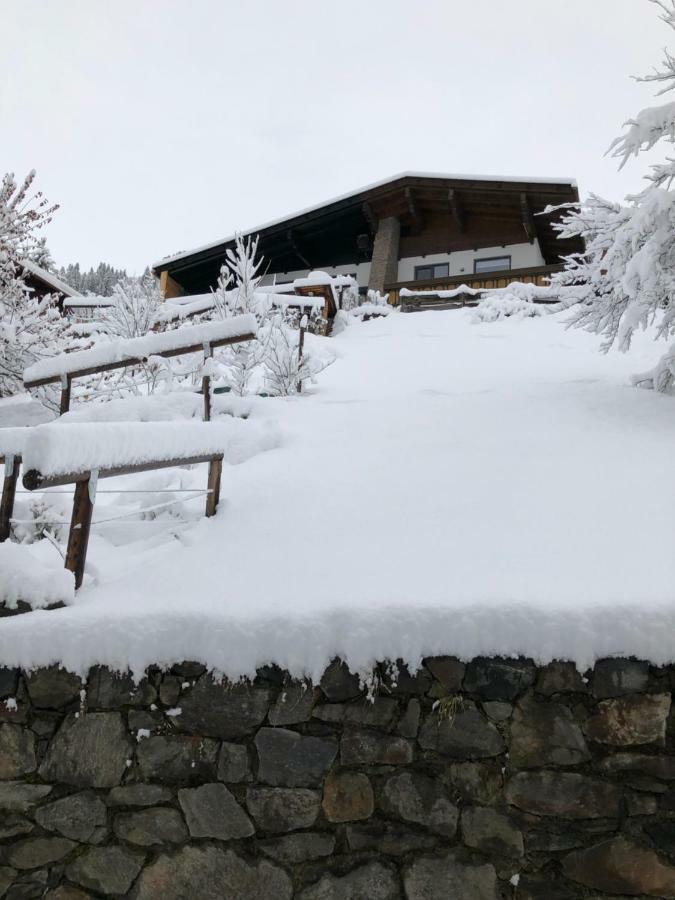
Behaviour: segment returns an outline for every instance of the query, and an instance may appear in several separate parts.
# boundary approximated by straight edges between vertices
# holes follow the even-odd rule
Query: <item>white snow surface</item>
[[[253,315],[247,314],[226,319],[194,325],[186,325],[171,331],[150,333],[141,337],[103,342],[89,349],[77,351],[39,360],[24,371],[24,380],[26,384],[46,378],[57,378],[65,374],[125,360],[144,359],[163,353],[209,342],[214,343],[218,341],[257,332],[257,322]]]
[[[69,603],[73,601],[75,591],[73,574],[64,568],[55,551],[51,550],[52,556],[45,563],[24,545],[7,541],[0,544],[0,598],[10,608],[16,608],[19,600],[29,603],[36,610],[58,602]]]
[[[660,351],[648,335],[637,335],[631,354],[599,354],[597,337],[563,327],[566,313],[472,325],[470,311],[457,310],[391,316],[353,325],[331,341],[339,357],[301,397],[253,399],[242,429],[278,427],[282,438],[270,452],[250,452],[239,465],[224,465],[220,510],[215,518],[203,519],[202,503],[184,504],[193,518],[147,520],[133,495],[98,496],[94,519],[118,512],[121,502],[140,513],[135,519],[92,528],[85,583],[68,608],[8,618],[0,630],[0,659],[5,666],[61,664],[80,673],[96,662],[141,674],[146,666],[193,658],[233,679],[254,673],[256,666],[273,661],[297,675],[318,678],[330,659],[339,654],[356,670],[366,674],[377,660],[403,658],[414,670],[426,654],[529,656],[542,664],[556,658],[574,660],[582,670],[606,655],[634,655],[658,664],[675,661],[675,557],[672,552],[672,496],[668,480],[675,437],[675,397],[631,388],[630,372],[649,367]],[[106,480],[105,487],[149,489],[204,488],[204,467]]]
[[[27,427],[8,427],[6,428],[0,428],[0,458],[5,458],[19,456],[23,455],[26,440],[32,429]]]

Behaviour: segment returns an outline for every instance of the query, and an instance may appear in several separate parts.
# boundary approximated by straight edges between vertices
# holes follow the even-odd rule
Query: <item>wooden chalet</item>
[[[80,293],[52,273],[25,258],[21,263],[24,281],[28,287],[37,297],[41,298],[49,294],[56,296],[59,307],[62,311],[64,299],[80,297]]]
[[[244,233],[259,235],[259,252],[265,259],[266,275],[263,284],[284,284],[318,269],[333,275],[350,275],[356,278],[361,290],[372,289],[389,293],[390,303],[398,303],[400,290],[450,290],[464,283],[473,288],[503,287],[515,280],[544,285],[548,276],[561,268],[561,256],[583,249],[580,239],[558,239],[553,224],[560,213],[541,214],[545,207],[579,201],[576,183],[570,179],[485,177],[405,173]],[[163,260],[153,265],[166,298],[205,293],[215,286],[227,250],[234,247],[234,236]]]

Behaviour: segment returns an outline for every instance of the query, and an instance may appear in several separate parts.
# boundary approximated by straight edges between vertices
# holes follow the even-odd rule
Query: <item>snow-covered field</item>
[[[203,497],[162,511],[109,522],[92,528],[85,584],[70,607],[4,619],[0,631],[0,659],[4,665],[61,663],[79,671],[98,661],[140,673],[147,664],[195,658],[236,678],[271,660],[298,674],[319,675],[331,656],[339,655],[365,673],[377,659],[401,657],[414,667],[425,654],[525,654],[543,662],[559,656],[587,666],[597,657],[623,653],[662,662],[675,660],[675,555],[673,551],[673,495],[669,477],[675,443],[675,398],[630,387],[629,374],[651,367],[661,348],[643,335],[630,355],[600,355],[596,337],[562,328],[565,315],[474,324],[469,310],[391,316],[351,326],[329,343],[339,358],[301,398],[240,400],[232,409],[247,416],[225,468],[218,516],[203,519]],[[94,518],[101,520],[172,499],[171,489],[205,488],[206,466],[101,481]],[[57,548],[42,541],[26,549],[57,569],[62,565]],[[53,493],[45,517],[69,519],[70,497]],[[16,518],[25,518],[33,498],[18,496]],[[101,493],[116,488],[155,491],[147,495]],[[16,404],[2,404],[0,415],[9,410],[16,425]]]

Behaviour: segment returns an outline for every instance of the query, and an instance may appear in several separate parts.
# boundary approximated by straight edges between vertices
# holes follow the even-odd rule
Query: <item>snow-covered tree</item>
[[[107,263],[101,262],[95,270],[92,266],[88,271],[82,271],[78,263],[59,268],[57,273],[60,278],[76,290],[83,294],[91,294],[99,296],[111,296],[115,285],[120,281],[128,277],[125,269],[117,269]]]
[[[115,305],[106,309],[105,320],[111,335],[122,338],[131,338],[145,335],[153,328],[156,315],[162,303],[162,297],[158,282],[150,273],[137,278],[128,277],[115,284],[111,295]]]
[[[46,236],[42,235],[35,243],[35,245],[29,253],[28,258],[39,267],[49,272],[55,272],[55,266],[54,261],[47,243]]]
[[[628,351],[635,329],[655,325],[657,338],[672,339],[675,335],[675,192],[672,188],[675,175],[675,158],[671,155],[662,163],[654,165],[646,176],[647,186],[639,193],[627,197],[625,205],[615,204],[593,195],[578,208],[568,207],[557,228],[562,236],[582,235],[586,249],[567,258],[565,271],[551,279],[566,304],[577,303],[572,318],[573,324],[604,336],[603,349],[607,350],[615,344],[622,351]],[[621,168],[631,159],[661,143],[675,145],[675,100],[665,104],[643,110],[626,123],[626,131],[611,144],[608,154],[620,160]],[[654,371],[638,377],[639,383],[664,390],[672,386],[675,378],[675,347],[671,347]],[[636,80],[660,85],[659,95],[675,89],[675,57],[666,49],[660,66],[652,73]],[[661,18],[669,28],[675,30],[675,0],[651,0],[661,11]]]
[[[58,206],[49,204],[40,192],[32,193],[35,172],[31,171],[22,183],[18,184],[12,172],[5,175],[0,186],[0,396],[10,395],[22,389],[23,370],[42,356],[50,356],[60,351],[66,326],[54,304],[56,299],[48,295],[40,300],[30,291],[25,282],[21,263],[24,258],[29,257],[38,240],[36,232],[50,221]]]

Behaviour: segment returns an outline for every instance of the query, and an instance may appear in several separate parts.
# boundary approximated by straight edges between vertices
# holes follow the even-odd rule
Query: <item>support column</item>
[[[374,242],[368,289],[384,292],[385,285],[398,280],[398,262],[400,231],[400,221],[395,217],[388,217],[379,220]]]

